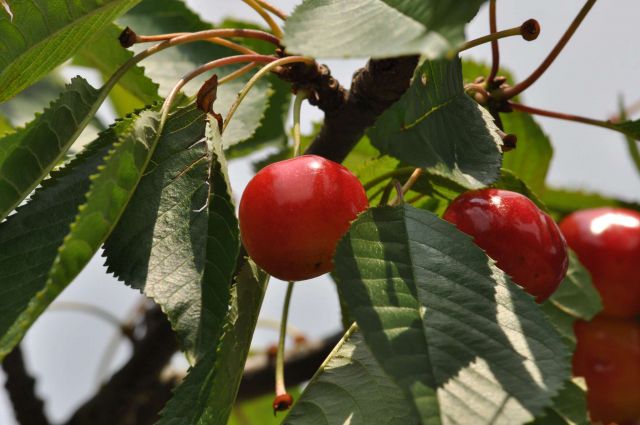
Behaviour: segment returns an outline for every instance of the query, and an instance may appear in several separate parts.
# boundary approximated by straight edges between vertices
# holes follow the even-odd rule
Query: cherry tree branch
[[[304,89],[310,94],[308,99],[310,104],[317,106],[325,113],[325,120],[321,131],[309,147],[306,153],[319,155],[337,162],[342,162],[365,132],[385,110],[398,100],[408,88],[418,61],[417,55],[390,59],[373,59],[354,74],[350,91],[345,90],[331,75],[328,69],[322,65],[312,67],[301,65],[283,70],[279,75],[285,80],[293,83],[294,90]]]
[[[37,395],[35,389],[35,380],[26,369],[21,348],[19,345],[9,354],[5,358],[2,364],[2,368],[6,375],[5,387],[9,395],[13,407],[16,420],[22,425],[49,425],[50,423],[44,413],[44,403]]]

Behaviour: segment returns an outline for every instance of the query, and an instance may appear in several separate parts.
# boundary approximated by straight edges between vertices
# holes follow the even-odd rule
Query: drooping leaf
[[[0,14],[0,38],[2,42],[0,49],[0,102],[7,100],[37,81],[54,68],[69,58],[79,49],[90,43],[92,38],[118,16],[136,4],[140,0],[78,0],[71,2],[64,0],[31,0],[11,3],[14,16],[12,20],[6,15]]]
[[[417,70],[410,87],[400,100],[383,113],[368,133],[373,143],[381,152],[395,157],[410,165],[425,168],[434,175],[440,175],[468,188],[478,188],[497,180],[502,157],[500,148],[502,144],[491,116],[463,91],[459,58],[449,61],[427,61]]]
[[[183,350],[193,359],[200,353],[215,346],[221,331],[228,304],[230,286],[239,248],[238,226],[225,175],[224,159],[219,151],[220,141],[216,126],[212,132],[215,136],[208,142],[205,136],[205,115],[191,105],[172,114],[165,127],[164,134],[147,170],[119,223],[105,244],[108,270],[128,285],[140,290],[161,306],[177,333]]]
[[[86,195],[86,202],[80,206],[66,236],[58,249],[57,256],[47,273],[46,283],[28,304],[11,327],[0,339],[0,354],[5,354],[20,341],[26,331],[46,308],[68,285],[86,265],[112,231],[130,199],[149,161],[159,137],[159,112],[147,109],[134,119],[124,121],[118,129],[117,140],[97,172],[91,178],[91,185]]]
[[[100,92],[96,90],[80,77],[75,77],[56,101],[52,102],[47,109],[33,121],[23,128],[0,139],[0,220],[7,216],[40,182],[60,160],[94,115],[101,101]]]
[[[372,209],[360,216],[339,244],[334,258],[339,291],[360,328],[369,347],[383,369],[405,393],[424,424],[439,423],[482,423],[487,422],[522,423],[532,420],[547,407],[571,372],[568,353],[558,334],[548,323],[531,296],[510,281],[468,237],[431,213],[405,205]]]
[[[77,214],[78,208],[85,200],[85,195],[90,186],[90,177],[104,161],[110,147],[116,138],[116,129],[111,127],[63,168],[52,172],[51,177],[43,182],[42,186],[36,190],[27,204],[18,208],[17,212],[0,225],[0,335],[5,336],[8,330],[25,309],[30,301],[44,287],[49,272],[58,254],[58,250]],[[11,349],[2,338],[0,346],[0,358],[4,357]],[[27,332],[28,324],[19,329],[22,333]],[[118,125],[126,125],[123,121]]]
[[[385,425],[418,424],[419,420],[410,403],[406,400],[397,384],[384,372],[370,351],[360,333],[355,332],[346,340],[340,342],[319,374],[313,378],[282,425],[333,424],[368,425],[373,424]]]
[[[73,64],[93,68],[100,72],[105,80],[115,73],[117,69],[133,56],[132,52],[122,47],[119,42],[118,37],[122,30],[116,24],[110,24],[99,34],[95,37],[93,42],[79,51],[74,57]],[[123,116],[135,110],[140,109],[160,99],[157,93],[159,87],[144,75],[144,68],[135,66],[125,73],[114,88],[119,96],[123,96],[122,90],[130,95],[126,104],[122,102],[114,102],[118,114]]]
[[[590,321],[602,308],[602,303],[599,294],[593,285],[590,274],[579,261],[575,253],[569,250],[569,267],[566,276],[558,288],[547,301],[542,304],[542,308],[548,316],[551,322],[562,335],[569,348],[573,350],[575,346],[575,336],[573,330],[573,323],[577,320]]]
[[[591,423],[587,415],[586,384],[583,378],[572,378],[553,400],[553,406],[546,409],[545,414],[530,424],[534,425],[587,425]]]
[[[198,42],[181,45],[171,48],[145,59],[145,74],[159,85],[159,93],[164,97],[182,76],[204,63],[238,53],[225,47],[205,42]],[[180,0],[143,0],[134,8],[117,21],[122,25],[131,27],[139,34],[156,34],[195,31],[211,29],[211,25],[203,21]],[[228,147],[249,139],[254,135],[263,121],[262,118],[269,105],[269,98],[273,93],[268,81],[261,79],[241,104],[225,132],[223,138],[224,146]],[[247,76],[219,87],[214,108],[218,113],[226,114],[237,94],[249,77]],[[206,76],[201,76],[184,88],[186,94],[195,94]],[[221,77],[236,67],[225,67],[216,70]]]
[[[569,190],[552,188],[548,188],[542,195],[542,200],[547,207],[555,214],[558,219],[575,211],[583,209],[603,207],[616,207],[627,208],[640,211],[640,204],[612,198],[596,193],[592,193],[576,190]]]
[[[336,0],[305,0],[286,21],[284,43],[289,51],[316,57],[393,57],[411,54],[418,54],[433,58],[455,49],[464,41],[464,25],[474,17],[485,0],[474,0],[462,2],[451,0],[408,1],[404,0],[352,0],[348,2]]]
[[[266,287],[267,276],[256,267],[251,261],[247,260],[241,269],[232,288],[231,306],[227,315],[224,333],[216,350],[211,350],[197,362],[161,413],[162,418],[157,425],[189,425],[193,424],[226,425],[236,396]]]

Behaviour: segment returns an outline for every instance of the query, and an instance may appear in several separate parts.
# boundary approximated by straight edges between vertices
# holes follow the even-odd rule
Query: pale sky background
[[[618,93],[632,103],[640,98],[640,57],[635,40],[640,12],[640,3],[636,0],[600,0],[553,66],[524,96],[524,102],[533,106],[604,119],[617,111]],[[38,393],[45,399],[47,412],[54,422],[64,421],[83,400],[91,396],[98,386],[97,374],[100,358],[117,329],[91,316],[75,313],[55,311],[45,313],[25,337],[26,359],[38,382]],[[628,158],[622,135],[595,127],[549,119],[539,118],[545,130],[551,137],[555,150],[549,178],[553,185],[594,190],[636,201],[640,200],[640,179]],[[513,38],[501,42],[501,60],[519,78],[525,78],[547,54],[583,4],[582,0],[539,0],[535,1],[501,0],[498,4],[498,28],[502,29],[518,25],[528,18],[537,18],[543,29],[538,40],[529,43]],[[340,320],[336,291],[328,279],[322,277],[296,285],[290,313],[290,324],[301,329],[311,338],[321,337],[339,330]],[[102,258],[96,257],[59,299],[100,305],[124,321],[140,298],[138,294],[106,274]],[[250,9],[238,0],[186,0],[204,19],[216,22],[227,16],[259,21]],[[278,320],[286,284],[275,280],[270,283],[261,317]],[[251,167],[248,159],[231,162],[230,177],[237,198],[251,176]],[[364,64],[364,60],[326,61],[335,76],[345,85],[349,84],[353,71]],[[468,39],[488,33],[488,7],[484,7],[468,28]],[[12,411],[4,392],[0,390],[0,425],[15,425]],[[310,121],[322,119],[322,112],[305,105],[302,112],[304,127],[308,129]],[[259,330],[253,343],[261,346],[276,342],[276,332]],[[487,45],[476,48],[464,55],[488,62],[491,48]],[[110,369],[115,370],[126,360],[128,353],[127,343],[123,341]],[[290,12],[299,1],[273,0],[274,4]]]

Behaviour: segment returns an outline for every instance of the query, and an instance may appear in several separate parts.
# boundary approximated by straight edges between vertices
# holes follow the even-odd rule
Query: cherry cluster
[[[600,208],[578,211],[565,218],[558,226],[530,200],[521,194],[499,189],[485,189],[464,193],[452,202],[443,217],[474,238],[475,243],[482,248],[496,261],[497,265],[540,302],[544,301],[557,289],[567,270],[567,244],[576,252],[581,262],[590,273],[603,302],[603,311],[590,322],[577,321],[574,329],[577,341],[573,362],[574,375],[584,377],[588,386],[587,400],[591,418],[595,422],[627,424],[640,420],[640,392],[631,389],[640,387],[640,274],[637,269],[640,258],[640,212],[618,208]]]
[[[636,423],[640,418],[640,365],[640,273],[637,266],[640,261],[640,212],[618,208],[597,208],[575,212],[564,219],[560,225],[569,245],[577,254],[581,262],[589,271],[603,302],[603,311],[590,322],[579,321],[575,325],[577,344],[573,360],[574,375],[585,377],[588,387],[588,404],[592,420],[607,423],[615,422],[621,424]]]

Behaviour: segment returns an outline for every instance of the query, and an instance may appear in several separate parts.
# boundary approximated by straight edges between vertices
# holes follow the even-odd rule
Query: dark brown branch
[[[341,163],[347,155],[364,134],[365,130],[373,124],[380,114],[400,98],[407,89],[418,61],[417,55],[390,59],[370,60],[365,67],[355,73],[352,82],[351,89],[348,93],[330,74],[325,66],[310,67],[302,65],[286,69],[280,74],[282,78],[293,83],[294,90],[305,89],[311,93],[309,102],[325,112],[325,120],[321,131],[306,152],[322,156]]]
[[[154,423],[158,418],[158,413],[171,395],[171,389],[176,382],[167,382],[160,377],[162,371],[178,348],[175,335],[162,311],[157,306],[146,311],[142,325],[145,335],[134,343],[132,356],[126,364],[117,372],[110,379],[96,394],[76,411],[66,424],[71,425],[142,425]]]
[[[24,362],[21,348],[18,346],[9,354],[5,358],[2,364],[2,367],[6,375],[6,380],[5,387],[7,391],[13,407],[16,419],[21,425],[49,425],[49,422],[44,413],[44,402],[35,394],[35,379],[27,372]]]

